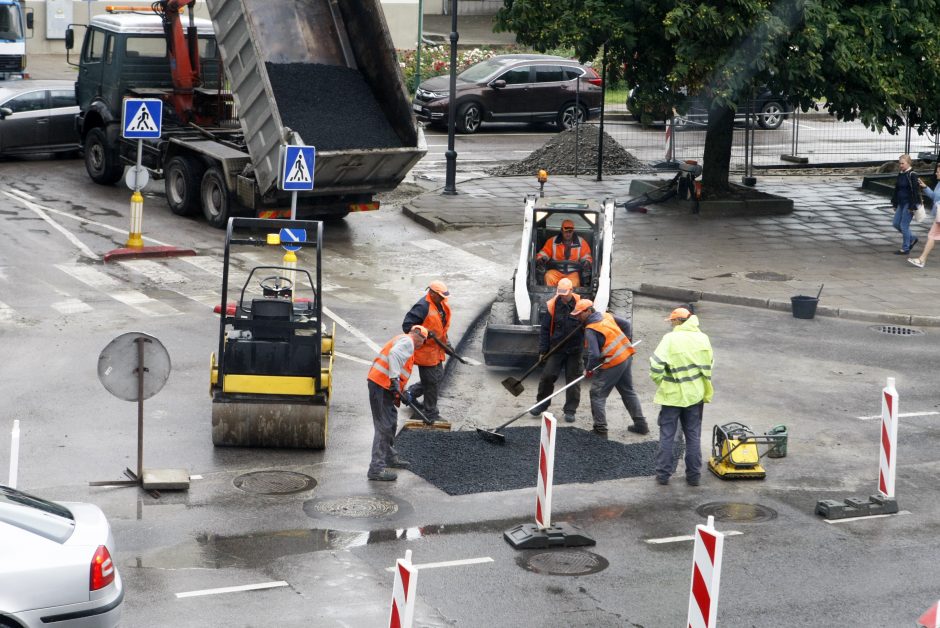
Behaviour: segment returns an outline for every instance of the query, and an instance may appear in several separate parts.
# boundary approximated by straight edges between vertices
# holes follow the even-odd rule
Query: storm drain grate
[[[309,505],[315,513],[350,518],[371,518],[382,517],[394,514],[400,509],[395,501],[383,498],[367,496],[352,496],[319,500]]]
[[[574,576],[597,573],[607,568],[609,564],[607,560],[599,555],[584,551],[572,551],[560,552],[554,551],[535,554],[525,560],[523,565],[526,569],[540,574],[549,575]]]
[[[791,280],[793,277],[783,274],[770,271],[757,271],[755,272],[749,272],[744,275],[747,279],[759,281],[765,281],[782,282]]]
[[[233,481],[234,486],[248,493],[268,495],[281,495],[297,493],[313,489],[317,484],[315,479],[304,474],[287,471],[256,471],[237,476]]]
[[[713,502],[700,505],[696,510],[701,517],[714,516],[717,521],[744,523],[761,523],[775,519],[778,515],[773,509],[759,504],[728,502]]]
[[[880,333],[891,335],[909,336],[922,335],[926,332],[919,329],[908,327],[893,325],[883,325],[872,327],[872,329]]]

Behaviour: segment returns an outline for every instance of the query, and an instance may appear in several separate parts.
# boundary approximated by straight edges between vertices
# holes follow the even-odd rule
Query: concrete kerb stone
[[[849,308],[839,308],[839,316],[842,318],[867,322],[887,323],[903,325],[909,325],[911,322],[911,315],[869,311]]]
[[[769,299],[743,296],[710,292],[701,292],[701,300],[730,304],[769,309]]]

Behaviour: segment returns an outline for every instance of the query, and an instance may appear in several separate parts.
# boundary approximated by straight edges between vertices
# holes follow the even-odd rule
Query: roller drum
[[[212,443],[217,446],[320,449],[325,447],[329,406],[316,404],[229,401],[216,399],[212,405]]]

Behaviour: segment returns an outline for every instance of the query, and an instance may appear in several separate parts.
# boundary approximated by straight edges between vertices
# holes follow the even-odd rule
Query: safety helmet
[[[410,330],[413,334],[413,332],[417,332],[422,338],[427,339],[429,334],[427,328],[421,325],[414,325]]]
[[[427,289],[435,292],[442,297],[446,297],[450,294],[448,290],[446,285],[442,281],[438,280],[433,280],[429,285]]]
[[[669,317],[663,320],[669,321],[678,320],[687,320],[692,314],[688,309],[680,307],[675,309],[670,313]]]
[[[556,287],[556,294],[562,296],[568,295],[572,292],[573,288],[573,282],[569,279],[565,277],[560,279]]]
[[[570,315],[570,316],[575,317],[579,315],[589,309],[593,307],[593,301],[588,299],[580,299]]]
[[[568,219],[564,219],[562,223],[562,229],[573,229],[575,228],[575,224],[572,220]]]

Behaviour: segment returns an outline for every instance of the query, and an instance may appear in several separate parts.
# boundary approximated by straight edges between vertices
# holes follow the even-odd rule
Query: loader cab
[[[603,238],[600,233],[603,225],[603,207],[598,203],[586,200],[558,199],[550,199],[540,198],[535,207],[528,284],[530,293],[545,292],[548,299],[555,289],[545,285],[543,275],[537,271],[535,266],[536,256],[548,240],[561,234],[562,223],[566,220],[574,221],[576,237],[586,241],[590,248],[593,259],[593,263],[590,283],[576,288],[576,292],[583,296],[592,296],[596,288]]]

